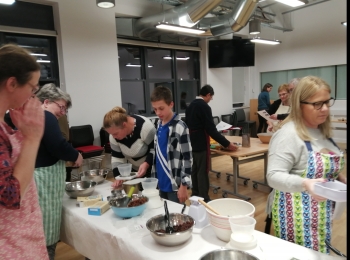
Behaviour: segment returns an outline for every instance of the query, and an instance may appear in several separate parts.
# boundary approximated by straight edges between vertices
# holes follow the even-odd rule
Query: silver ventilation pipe
[[[203,17],[222,2],[222,0],[189,0],[188,2],[180,6],[173,8],[161,13],[147,17],[142,18],[137,20],[134,25],[134,35],[140,38],[145,38],[152,37],[164,34],[164,31],[159,30],[155,28],[155,25],[160,22],[183,26],[188,27],[192,27],[196,25]]]

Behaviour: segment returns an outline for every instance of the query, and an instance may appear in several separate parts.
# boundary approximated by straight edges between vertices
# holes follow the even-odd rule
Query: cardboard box
[[[98,202],[88,208],[88,215],[94,215],[99,216],[103,214],[109,209],[110,209],[110,206],[108,201],[98,201]]]
[[[94,195],[96,196],[81,197],[77,197],[77,202],[76,206],[79,207],[86,207],[91,206],[98,202],[98,201],[102,201],[103,199],[102,195]]]

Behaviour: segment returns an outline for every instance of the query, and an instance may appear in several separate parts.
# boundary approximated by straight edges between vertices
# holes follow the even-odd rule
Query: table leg
[[[238,193],[238,189],[237,176],[239,164],[238,159],[237,157],[233,157],[233,172],[234,182],[233,191],[224,190],[222,191],[222,195],[223,197],[227,197],[227,194],[229,194],[233,195],[237,197],[243,198],[245,200],[250,200],[251,198]]]
[[[266,153],[268,152],[264,153],[263,158],[264,156],[264,182],[261,182],[252,180],[253,184],[253,188],[257,189],[258,185],[258,184],[268,187],[270,186],[268,185],[266,176],[267,172],[268,157],[268,153]]]

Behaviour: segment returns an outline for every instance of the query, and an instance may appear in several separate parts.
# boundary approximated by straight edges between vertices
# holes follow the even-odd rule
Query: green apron
[[[62,205],[62,201],[65,188],[65,179],[66,175],[65,166],[65,161],[60,160],[55,164],[48,167],[44,167],[36,168],[34,175],[38,193],[39,199],[39,203],[42,211],[44,230],[46,241],[47,246],[53,245],[59,241],[61,220]]]

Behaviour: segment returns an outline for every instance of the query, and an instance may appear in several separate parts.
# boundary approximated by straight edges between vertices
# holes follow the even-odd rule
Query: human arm
[[[281,99],[277,99],[279,100],[275,100],[271,105],[267,111],[271,116],[269,117],[276,120],[277,118],[278,117],[274,118],[270,117],[275,114],[279,107],[281,103]]]
[[[41,139],[43,135],[44,127],[44,113],[41,107],[41,102],[35,97],[29,99],[20,109],[10,110],[10,114],[12,121],[17,128],[23,135],[23,140],[21,146],[21,150],[17,161],[14,165],[12,170],[13,172],[13,176],[18,180],[20,189],[20,197],[23,198],[26,191],[30,183],[32,182],[36,158]],[[0,197],[4,196],[2,193]]]
[[[67,117],[66,115],[62,115],[58,120],[59,126],[60,129],[63,137],[68,141],[69,141],[69,126],[68,122]]]
[[[185,203],[185,202],[188,198],[187,186],[185,186],[181,184],[179,190],[178,188],[177,196],[178,198],[180,203]]]
[[[279,120],[284,120],[289,114],[290,113],[285,113],[283,114],[278,114],[276,119]]]
[[[189,134],[189,130],[186,124],[178,122],[180,123],[177,124],[177,128],[179,128],[180,136],[179,141],[182,158],[181,178],[181,182],[180,187],[178,191],[178,197],[181,203],[187,200],[188,196],[187,191],[187,187],[191,188],[192,186],[191,174],[193,161],[192,152],[192,148]]]

